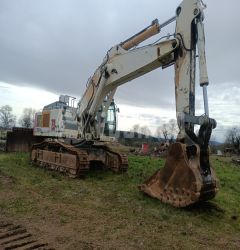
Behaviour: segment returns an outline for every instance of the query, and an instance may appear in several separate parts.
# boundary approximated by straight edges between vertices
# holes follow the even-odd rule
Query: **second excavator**
[[[174,65],[175,69],[175,83],[176,113],[179,130],[176,143],[171,144],[164,168],[158,171],[139,187],[141,191],[164,202],[177,207],[185,207],[194,203],[214,198],[218,189],[216,176],[209,162],[209,142],[212,131],[216,126],[216,121],[209,117],[209,113],[207,93],[207,87],[209,83],[205,55],[205,43],[203,19],[205,6],[201,0],[183,0],[178,7],[174,16],[162,24],[155,20],[147,27],[135,35],[111,48],[107,53],[102,63],[88,81],[86,90],[78,104],[76,113],[78,132],[77,139],[47,140],[39,144],[34,144],[32,152],[32,161],[42,166],[66,172],[75,177],[82,175],[88,170],[90,165],[97,162],[115,171],[126,171],[128,166],[127,156],[118,152],[118,145],[114,142],[115,122],[116,118],[115,113],[116,109],[113,100],[114,94],[119,86],[128,82],[160,67],[164,68]],[[204,116],[195,116],[195,81],[197,57],[198,58],[200,86],[203,88]],[[174,35],[170,38],[140,47],[137,46],[147,39],[159,33],[161,29],[172,22],[176,22]],[[195,124],[200,126],[198,136],[194,131]]]

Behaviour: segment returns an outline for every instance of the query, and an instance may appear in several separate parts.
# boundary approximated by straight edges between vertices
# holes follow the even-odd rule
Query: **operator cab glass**
[[[104,134],[107,136],[111,135],[110,136],[115,134],[116,130],[116,106],[114,102],[112,102],[109,107],[107,112],[107,116],[105,121]]]

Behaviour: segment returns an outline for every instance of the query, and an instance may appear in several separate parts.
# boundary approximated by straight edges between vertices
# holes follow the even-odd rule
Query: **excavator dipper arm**
[[[201,1],[195,0],[184,0],[176,11],[176,29],[175,36],[179,41],[180,45],[175,56],[175,68],[176,110],[179,129],[180,130],[177,138],[177,142],[171,145],[167,159],[164,168],[159,170],[142,185],[138,188],[142,191],[153,197],[177,207],[184,207],[200,201],[207,200],[213,198],[218,190],[216,177],[214,172],[210,165],[209,158],[209,142],[212,130],[216,125],[216,120],[209,118],[207,91],[208,79],[205,54],[205,43],[203,21],[203,6]],[[195,116],[195,85],[196,51],[198,47],[199,65],[199,72],[200,86],[203,87],[204,111],[204,115],[200,116]],[[200,125],[199,134],[194,134],[194,124]]]

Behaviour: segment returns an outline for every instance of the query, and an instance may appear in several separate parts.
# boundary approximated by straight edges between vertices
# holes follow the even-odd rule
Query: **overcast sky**
[[[85,85],[88,79],[99,65],[109,48],[131,36],[151,23],[157,17],[160,23],[173,16],[176,8],[181,1],[145,0],[124,0],[120,1],[110,0],[99,1],[61,0],[0,0],[0,106],[10,104],[19,113],[21,108],[25,106],[32,106],[38,108],[56,99],[58,94],[69,94],[79,98],[85,89]],[[218,121],[218,127],[215,134],[222,141],[224,132],[229,126],[239,126],[240,118],[239,100],[240,92],[240,69],[238,60],[240,55],[239,45],[240,31],[239,25],[240,21],[239,9],[240,2],[236,0],[222,1],[216,1],[204,0],[208,7],[205,11],[205,27],[207,60],[210,83],[208,90],[209,95],[210,115]],[[167,120],[175,117],[174,76],[173,67],[164,70],[159,69],[120,87],[117,91],[115,99],[120,108],[119,129],[130,129],[133,124],[138,123],[154,128]],[[197,86],[196,93],[197,114],[201,115],[203,111],[201,88]],[[161,36],[174,31],[175,26],[171,25],[167,28],[162,30],[161,34],[156,36],[156,40]]]

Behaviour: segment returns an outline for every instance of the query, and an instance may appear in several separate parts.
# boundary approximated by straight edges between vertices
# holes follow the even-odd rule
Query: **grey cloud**
[[[80,95],[84,91],[87,80],[101,62],[106,52],[110,47],[132,35],[149,24],[157,17],[163,21],[172,16],[179,1],[167,5],[162,8],[162,4],[155,0],[151,0],[147,2],[131,1],[124,1],[120,3],[116,1],[97,1],[85,2],[74,0],[69,1],[63,0],[38,0],[34,1],[26,0],[2,0],[0,4],[0,51],[1,55],[0,64],[0,80],[17,85],[21,84],[41,87],[48,90],[60,93],[76,94]],[[118,89],[117,98],[133,103],[145,105],[149,100],[153,100],[153,105],[159,105],[168,101],[158,100],[171,92],[172,87],[168,87],[169,82],[169,75],[161,77],[161,71],[158,78],[157,73],[143,77]],[[124,88],[130,94],[124,95]],[[173,76],[170,81],[173,87]]]
[[[124,0],[120,2],[115,0],[97,1],[57,0],[0,0],[0,56],[0,80],[17,85],[26,85],[35,86],[58,93],[63,93],[80,96],[84,92],[87,79],[95,70],[101,62],[107,50],[114,45],[124,40],[148,25],[154,18],[159,18],[160,23],[173,16],[180,0],[166,2],[157,0],[141,1],[134,0],[130,1]],[[209,95],[211,99],[217,99],[216,93],[225,92],[225,86],[217,83],[222,82],[234,82],[233,86],[240,85],[239,66],[240,51],[237,42],[240,36],[239,27],[240,17],[238,12],[240,4],[238,0],[224,1],[214,1],[206,0],[208,7],[205,12],[206,47],[210,81]],[[173,67],[163,70],[159,69],[122,86],[118,90],[116,94],[116,101],[141,106],[154,106],[167,109],[175,113],[174,74]],[[202,97],[201,90],[197,90],[196,106],[198,111],[202,113]],[[162,31],[162,36],[174,30],[173,25]],[[221,106],[213,101],[209,104]],[[228,94],[228,98],[232,97]]]
[[[221,123],[219,123],[217,127],[212,131],[212,140],[216,140],[216,139],[220,142],[224,142],[226,139],[227,132],[233,127],[235,126],[227,125],[229,126],[224,125]]]
[[[162,119],[155,115],[146,114],[142,114],[139,116],[139,120],[145,121],[152,125],[158,125],[160,121],[161,123],[162,121]]]

